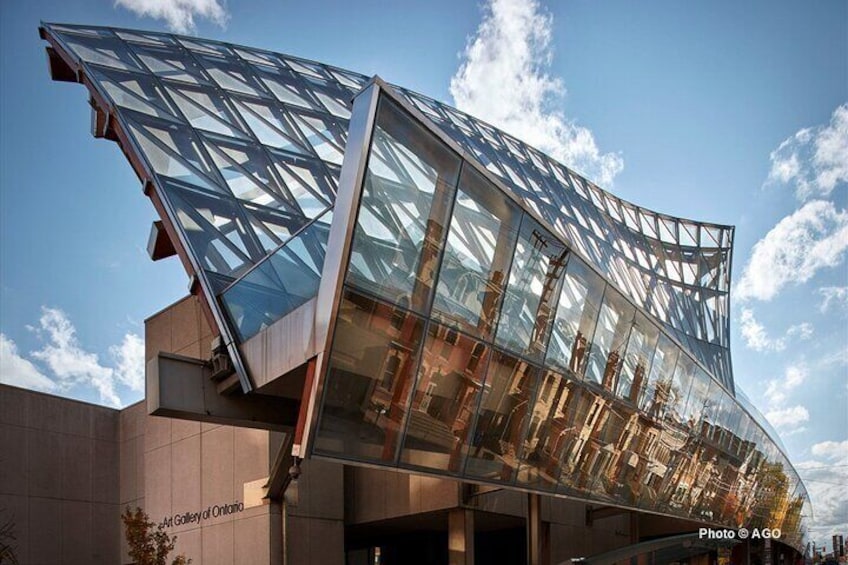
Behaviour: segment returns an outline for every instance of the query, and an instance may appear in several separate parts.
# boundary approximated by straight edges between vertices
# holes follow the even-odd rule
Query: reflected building
[[[201,377],[216,385],[212,401],[202,386],[187,387],[180,360],[161,355],[148,366],[148,404],[153,414],[201,420],[231,413],[249,425],[282,426],[293,465],[312,458],[443,479],[677,518],[718,527],[780,527],[785,545],[802,551],[807,493],[773,431],[734,385],[729,348],[729,296],[733,227],[671,217],[619,199],[521,141],[447,105],[398,86],[313,61],[220,42],[127,30],[47,24],[40,29],[47,42],[53,79],[84,83],[92,98],[94,134],[119,143],[160,215],[150,240],[151,257],[180,256],[216,340]],[[273,422],[262,420],[259,402],[275,406]]]

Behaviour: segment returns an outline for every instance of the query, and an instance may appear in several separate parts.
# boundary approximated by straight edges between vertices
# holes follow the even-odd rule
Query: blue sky
[[[180,3],[195,10],[179,14],[170,0],[144,2],[157,12],[141,13],[136,0],[0,2],[0,381],[27,376],[29,386],[98,403],[124,406],[142,397],[143,319],[187,293],[187,277],[176,259],[152,264],[144,251],[154,211],[117,146],[91,137],[85,89],[77,85],[49,81],[39,20],[181,31],[306,57],[384,78],[448,102],[520,136],[590,176],[618,196],[664,213],[736,226],[732,300],[734,379],[780,432],[789,454],[813,494],[817,542],[833,528],[848,532],[848,184],[848,9],[846,2],[531,2],[524,0],[413,3],[244,1],[190,0]]]

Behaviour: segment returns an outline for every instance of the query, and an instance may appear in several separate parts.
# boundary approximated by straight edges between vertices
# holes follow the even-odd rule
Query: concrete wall
[[[213,336],[212,330],[207,321],[200,304],[200,299],[194,296],[187,296],[145,320],[145,363],[155,358],[160,351],[173,353],[197,359],[209,359],[211,352],[211,344]]]
[[[344,535],[345,529],[344,516],[345,502],[344,467],[340,464],[316,460],[307,460],[302,463],[302,476],[290,486],[285,495],[284,510],[284,525],[285,565],[341,565],[345,563],[344,552],[345,544]]]
[[[211,565],[230,565],[238,563],[275,564],[281,561],[281,523],[280,506],[262,499],[261,489],[269,474],[268,431],[182,421],[145,415],[142,411],[141,417],[142,435],[126,439],[126,452],[137,453],[141,444],[141,460],[122,468],[122,484],[130,485],[135,481],[135,492],[128,486],[122,494],[128,501],[137,501],[155,523],[166,522],[166,531],[177,536],[176,552],[184,554],[198,564]],[[135,429],[133,407],[127,411],[127,430]],[[230,505],[226,514],[219,511]],[[239,508],[231,512],[233,505]]]
[[[176,553],[183,553],[196,564],[219,565],[240,563],[273,564],[282,562],[282,533],[281,506],[262,499],[261,489],[270,473],[269,435],[267,431],[149,416],[142,402],[124,411],[121,421],[122,453],[128,459],[121,469],[121,502],[141,506],[155,523],[165,522],[167,531],[177,536]],[[146,319],[145,324],[145,359],[148,363],[162,351],[208,360],[213,335],[197,297],[189,296]],[[215,517],[216,508],[242,504],[241,510]],[[183,520],[186,514],[199,513],[199,519]]]
[[[16,555],[21,563],[29,565],[56,564],[113,564],[119,561],[120,514],[119,495],[119,411],[111,409],[7,386],[0,384],[0,511],[0,523],[11,518],[16,536]]]

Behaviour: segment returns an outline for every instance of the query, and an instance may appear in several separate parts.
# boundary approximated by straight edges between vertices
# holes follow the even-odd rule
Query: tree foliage
[[[168,557],[175,547],[177,536],[170,536],[165,530],[163,525],[155,525],[144,511],[137,507],[134,511],[127,507],[121,517],[125,527],[125,534],[129,547],[129,555],[136,565],[188,565],[192,561],[181,554],[175,557],[169,562]]]
[[[0,565],[18,565],[19,562],[15,554],[15,547],[14,542],[16,541],[14,518],[0,519]],[[6,511],[0,510],[0,514]]]

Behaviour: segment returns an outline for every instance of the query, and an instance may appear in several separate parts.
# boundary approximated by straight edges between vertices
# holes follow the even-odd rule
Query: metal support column
[[[527,565],[545,565],[544,557],[546,553],[547,537],[543,535],[543,526],[541,518],[541,496],[538,494],[528,493],[527,498],[527,517],[526,521],[527,547]]]
[[[461,508],[453,508],[449,513],[448,537],[449,561],[449,565],[474,565],[474,511],[469,509]]]

